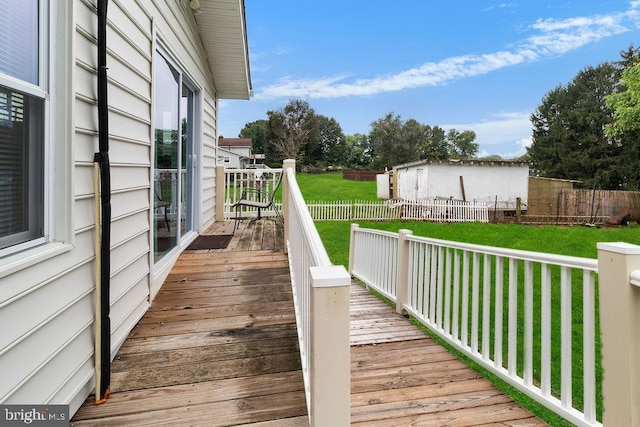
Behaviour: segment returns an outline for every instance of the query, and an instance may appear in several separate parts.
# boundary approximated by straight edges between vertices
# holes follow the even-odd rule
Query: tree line
[[[566,85],[559,85],[547,93],[530,118],[532,125],[532,142],[525,155],[517,159],[531,162],[532,173],[538,176],[579,181],[577,185],[586,188],[640,190],[640,49],[631,46],[620,53],[621,60],[584,68]],[[284,108],[267,112],[267,118],[246,124],[240,133],[240,137],[252,138],[254,152],[265,153],[267,165],[277,166],[286,158],[295,158],[302,167],[323,169],[330,168],[380,169],[418,160],[464,159],[476,157],[478,150],[475,131],[450,129],[446,131],[440,127],[423,124],[414,119],[403,120],[400,116],[391,112],[371,123],[369,134],[345,135],[337,120],[316,113],[305,100],[292,99]],[[501,156],[493,155],[485,159],[502,160]]]
[[[398,115],[391,112],[372,123],[368,135],[361,134],[345,135],[340,125],[335,118],[330,118],[315,112],[305,100],[293,99],[281,109],[267,112],[267,118],[248,123],[242,129],[239,136],[243,138],[252,138],[254,152],[265,154],[266,164],[273,166],[281,164],[282,160],[288,158],[296,159],[300,166],[307,169],[347,168],[354,169],[380,169],[423,159],[471,158],[478,152],[478,145],[475,141],[476,133],[470,130],[459,131],[455,129],[445,130],[439,127],[422,124],[414,119],[404,120]]]

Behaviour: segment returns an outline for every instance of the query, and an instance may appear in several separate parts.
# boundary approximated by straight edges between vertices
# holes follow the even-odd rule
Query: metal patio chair
[[[274,201],[274,197],[281,184],[284,171],[279,176],[279,177],[271,192],[263,190],[261,186],[257,186],[249,187],[243,191],[241,197],[231,208],[235,209],[234,227],[233,234],[237,230],[238,222],[242,220],[240,214],[243,206],[257,209],[258,214],[256,220],[262,219],[261,212],[264,209],[272,208],[276,214],[278,220],[283,226],[284,220]]]

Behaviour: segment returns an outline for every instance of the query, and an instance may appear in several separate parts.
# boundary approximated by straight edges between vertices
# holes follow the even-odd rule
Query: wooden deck
[[[271,221],[258,221],[250,225],[243,223],[226,249],[203,251],[189,251],[182,254],[148,312],[134,329],[114,360],[112,367],[111,396],[105,404],[95,407],[91,396],[72,420],[72,425],[148,426],[204,425],[306,426],[307,419],[286,255],[282,251],[282,230]],[[360,286],[351,285],[351,425],[400,426],[545,425],[481,377]],[[224,234],[232,232],[233,222],[214,224],[206,234]]]

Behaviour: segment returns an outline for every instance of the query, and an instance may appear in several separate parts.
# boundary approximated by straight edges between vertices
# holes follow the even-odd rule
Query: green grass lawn
[[[376,182],[371,181],[367,182],[359,181],[342,180],[342,172],[332,172],[328,173],[311,174],[307,173],[297,173],[296,178],[304,198],[309,201],[339,201],[362,200],[376,200]]]
[[[360,227],[377,229],[396,232],[400,229],[410,229],[414,235],[434,238],[507,248],[591,258],[597,258],[596,243],[619,241],[640,244],[640,227],[636,225],[612,228],[592,228],[580,226],[567,227],[547,226],[527,226],[515,224],[497,224],[463,223],[446,224],[412,221],[392,221],[388,222],[358,222]],[[341,174],[327,174],[321,175],[299,174],[298,181],[305,200],[340,200],[375,199],[375,183],[367,183],[341,180]],[[331,260],[335,264],[348,265],[350,222],[328,221],[317,221],[316,226]],[[502,382],[463,356],[458,354],[461,358],[491,380],[500,388],[552,425],[557,426],[572,425]],[[581,374],[578,369],[574,377],[575,384],[581,384]],[[575,301],[581,300],[581,289],[575,289]],[[575,365],[580,362],[581,352],[577,352]],[[578,323],[582,313],[574,313]],[[559,355],[552,355],[553,360],[559,360]],[[600,369],[598,375],[598,382],[602,381]],[[601,414],[602,405],[600,400],[598,413]],[[597,349],[599,349],[599,337],[597,337]],[[575,346],[581,346],[581,342],[576,342]],[[558,378],[554,378],[554,382],[558,383]],[[580,389],[576,393],[581,396]],[[556,327],[559,322],[553,322]]]
[[[640,245],[640,227],[636,225],[612,228],[592,228],[580,226],[567,227],[547,226],[529,226],[514,224],[452,223],[440,223],[396,220],[388,222],[373,222],[361,221],[357,224],[363,228],[371,228],[394,232],[400,229],[410,229],[414,235],[447,240],[507,248],[590,258],[597,258],[597,242],[609,242],[622,241]],[[317,221],[316,225],[333,264],[348,265],[350,223],[342,221]]]

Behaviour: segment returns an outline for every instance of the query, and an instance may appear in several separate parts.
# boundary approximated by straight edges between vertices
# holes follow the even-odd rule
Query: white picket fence
[[[394,200],[390,201],[378,200],[304,201],[313,220],[328,221],[351,221],[355,220],[374,221],[382,221],[399,219],[441,222],[489,222],[488,206],[483,202],[469,202],[447,199],[437,199],[433,200]],[[220,217],[230,219],[235,217],[234,204],[243,197],[248,190],[259,189],[264,193],[249,191],[248,197],[261,197],[274,191],[282,169],[230,169],[220,166],[217,172],[217,197],[224,202],[219,205],[220,212],[215,213]],[[276,215],[274,210],[259,210],[255,208],[243,207],[240,216],[244,218],[271,217]],[[276,199],[275,204],[281,211],[283,202]],[[280,199],[279,191],[275,198]]]
[[[375,201],[358,200],[354,201],[306,201],[307,206],[314,220],[333,221],[365,220],[370,221],[379,221],[399,219],[432,221],[437,222],[489,222],[488,207],[484,202],[466,202],[455,200],[431,200]]]

